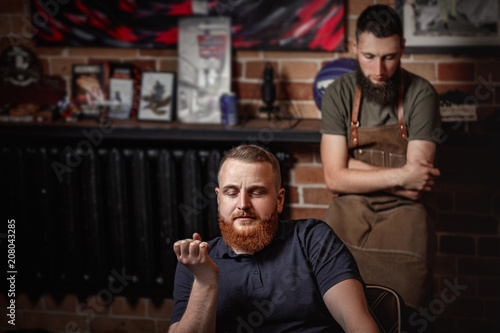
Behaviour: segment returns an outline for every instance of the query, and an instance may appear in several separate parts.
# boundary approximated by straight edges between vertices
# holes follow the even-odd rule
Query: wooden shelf
[[[212,124],[184,124],[175,122],[169,123],[111,119],[103,123],[99,123],[94,119],[86,119],[72,123],[60,122],[54,122],[49,124],[27,123],[0,123],[0,140],[57,140],[62,139],[77,140],[86,139],[85,133],[101,131],[105,140],[145,141],[163,142],[165,141],[200,142],[250,142],[255,141],[281,143],[319,143],[321,138],[320,129],[322,120],[316,119],[300,119],[282,120],[252,119],[235,126],[227,126]]]

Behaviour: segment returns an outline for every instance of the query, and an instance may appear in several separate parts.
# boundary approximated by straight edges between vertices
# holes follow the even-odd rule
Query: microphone
[[[270,120],[271,114],[274,110],[273,103],[275,102],[276,94],[276,88],[274,82],[274,71],[271,63],[267,61],[264,71],[264,82],[261,91],[262,95],[262,99],[266,106],[259,108],[259,112],[268,112],[268,120]]]

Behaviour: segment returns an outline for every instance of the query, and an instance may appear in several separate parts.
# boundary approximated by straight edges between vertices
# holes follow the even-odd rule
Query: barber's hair
[[[255,145],[241,145],[230,149],[222,159],[219,166],[218,174],[218,178],[220,179],[222,166],[228,159],[235,159],[241,161],[252,163],[259,162],[266,162],[271,164],[274,178],[276,193],[278,193],[281,187],[281,176],[279,163],[276,157],[272,153],[265,149],[259,146]]]
[[[358,18],[356,26],[356,41],[359,41],[359,37],[361,34],[366,32],[371,33],[378,38],[383,38],[391,36],[395,34],[403,38],[403,31],[401,19],[397,12],[389,6],[383,5],[374,5],[368,7],[362,12]]]

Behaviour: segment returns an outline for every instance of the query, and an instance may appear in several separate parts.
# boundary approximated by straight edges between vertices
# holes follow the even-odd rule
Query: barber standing
[[[440,172],[433,166],[436,149],[437,137],[433,134],[440,125],[438,96],[432,85],[424,79],[401,68],[400,62],[405,46],[400,18],[392,8],[382,5],[375,5],[367,8],[358,18],[355,39],[352,46],[357,59],[357,71],[340,76],[327,88],[322,100],[322,128],[321,155],[326,183],[329,190],[337,194],[323,218],[335,231],[353,253],[365,282],[379,284],[393,288],[401,295],[408,306],[414,309],[427,306],[431,296],[434,237],[432,224],[425,206],[419,200],[425,192],[431,191]]]

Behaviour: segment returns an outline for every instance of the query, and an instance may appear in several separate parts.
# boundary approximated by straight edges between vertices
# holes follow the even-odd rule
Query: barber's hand
[[[217,283],[219,270],[217,266],[210,258],[208,254],[208,250],[209,246],[207,242],[202,242],[201,236],[197,233],[193,233],[193,239],[188,239],[177,241],[173,247],[178,261],[191,271],[196,279],[200,282],[213,283]]]
[[[424,162],[420,163],[408,163],[401,168],[402,178],[401,187],[406,190],[413,191],[431,191],[435,183],[435,178],[440,175],[440,171],[432,166],[432,165]]]
[[[401,187],[396,187],[398,188],[392,188],[387,190],[387,192],[400,196],[413,200],[417,200],[421,198],[423,194],[423,191],[409,190],[407,190]]]

